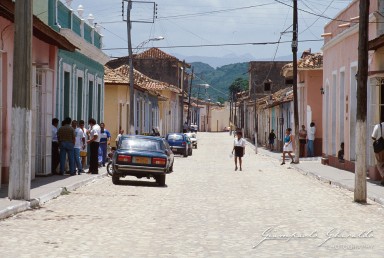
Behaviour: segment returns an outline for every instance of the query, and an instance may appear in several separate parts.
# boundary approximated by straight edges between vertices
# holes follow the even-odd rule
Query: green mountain
[[[212,101],[227,100],[229,95],[229,86],[238,78],[242,78],[248,81],[248,62],[231,64],[222,66],[217,68],[216,69],[205,63],[199,62],[190,63],[194,69],[194,74],[197,76],[194,78],[193,85],[199,84],[203,84],[207,83],[211,86],[206,90],[204,88],[200,88],[199,98],[206,99],[210,98]],[[192,86],[192,95],[197,98],[198,92],[198,86]]]

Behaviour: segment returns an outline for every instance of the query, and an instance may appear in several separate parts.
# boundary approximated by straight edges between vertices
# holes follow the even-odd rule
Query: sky
[[[136,47],[146,40],[161,36],[165,40],[148,42],[145,47],[158,47],[170,54],[177,56],[199,56],[218,57],[252,55],[256,60],[263,59],[272,60],[276,57],[291,55],[292,26],[292,0],[157,0],[157,17],[153,23],[132,23],[132,47]],[[102,26],[102,30],[105,53],[112,57],[128,56],[127,44],[127,26],[122,16],[123,9],[121,0],[73,0],[71,7],[76,11],[79,4],[83,5],[85,18],[91,13],[95,18],[94,22]],[[321,51],[323,27],[331,20],[319,17],[321,15],[332,18],[349,4],[352,0],[298,0],[299,14],[299,40],[310,40],[306,42],[299,42],[299,56],[302,51],[311,48],[313,52]],[[149,21],[153,16],[153,4],[142,3],[138,0],[133,5],[131,15],[133,19]],[[279,40],[284,43],[269,45],[251,45],[243,43],[279,42]],[[204,45],[219,45],[210,47]],[[144,50],[139,48],[139,52]]]

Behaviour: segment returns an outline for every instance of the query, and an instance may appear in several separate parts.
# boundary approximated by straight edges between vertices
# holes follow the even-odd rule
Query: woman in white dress
[[[283,160],[281,164],[282,165],[286,164],[285,163],[285,157],[286,153],[288,154],[292,161],[291,162],[292,165],[294,162],[293,158],[291,154],[293,150],[292,141],[293,143],[293,137],[291,133],[292,129],[287,127],[286,132],[284,139],[283,156]]]
[[[237,131],[236,136],[234,140],[234,146],[232,151],[232,155],[234,151],[235,153],[234,157],[235,165],[235,170],[236,172],[238,168],[237,165],[237,157],[239,160],[240,171],[242,171],[242,158],[245,153],[245,141],[243,137],[242,139],[242,133],[241,131]]]

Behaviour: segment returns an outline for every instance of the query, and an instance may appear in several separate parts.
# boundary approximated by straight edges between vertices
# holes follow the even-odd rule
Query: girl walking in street
[[[234,159],[235,163],[235,170],[236,172],[238,168],[237,165],[237,159],[239,159],[240,172],[241,170],[242,172],[242,158],[245,153],[245,141],[242,137],[242,133],[241,131],[237,131],[236,134],[236,136],[234,140],[234,148],[233,146],[232,155],[234,151],[235,153]]]
[[[291,134],[292,129],[291,128],[287,128],[286,130],[286,134],[284,138],[283,156],[283,160],[281,164],[282,165],[286,164],[285,163],[285,154],[287,153],[291,159],[292,160],[291,163],[292,165],[294,162],[293,158],[291,154],[291,153],[293,150],[292,144],[293,140],[293,136]]]

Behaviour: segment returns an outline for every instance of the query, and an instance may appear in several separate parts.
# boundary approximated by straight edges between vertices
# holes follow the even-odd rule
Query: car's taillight
[[[185,146],[186,144],[186,142],[182,142],[182,146]]]
[[[117,160],[117,161],[122,162],[127,162],[127,163],[131,162],[132,157],[128,155],[118,155]]]
[[[152,164],[155,165],[160,165],[165,166],[167,161],[166,159],[162,158],[152,158]]]

